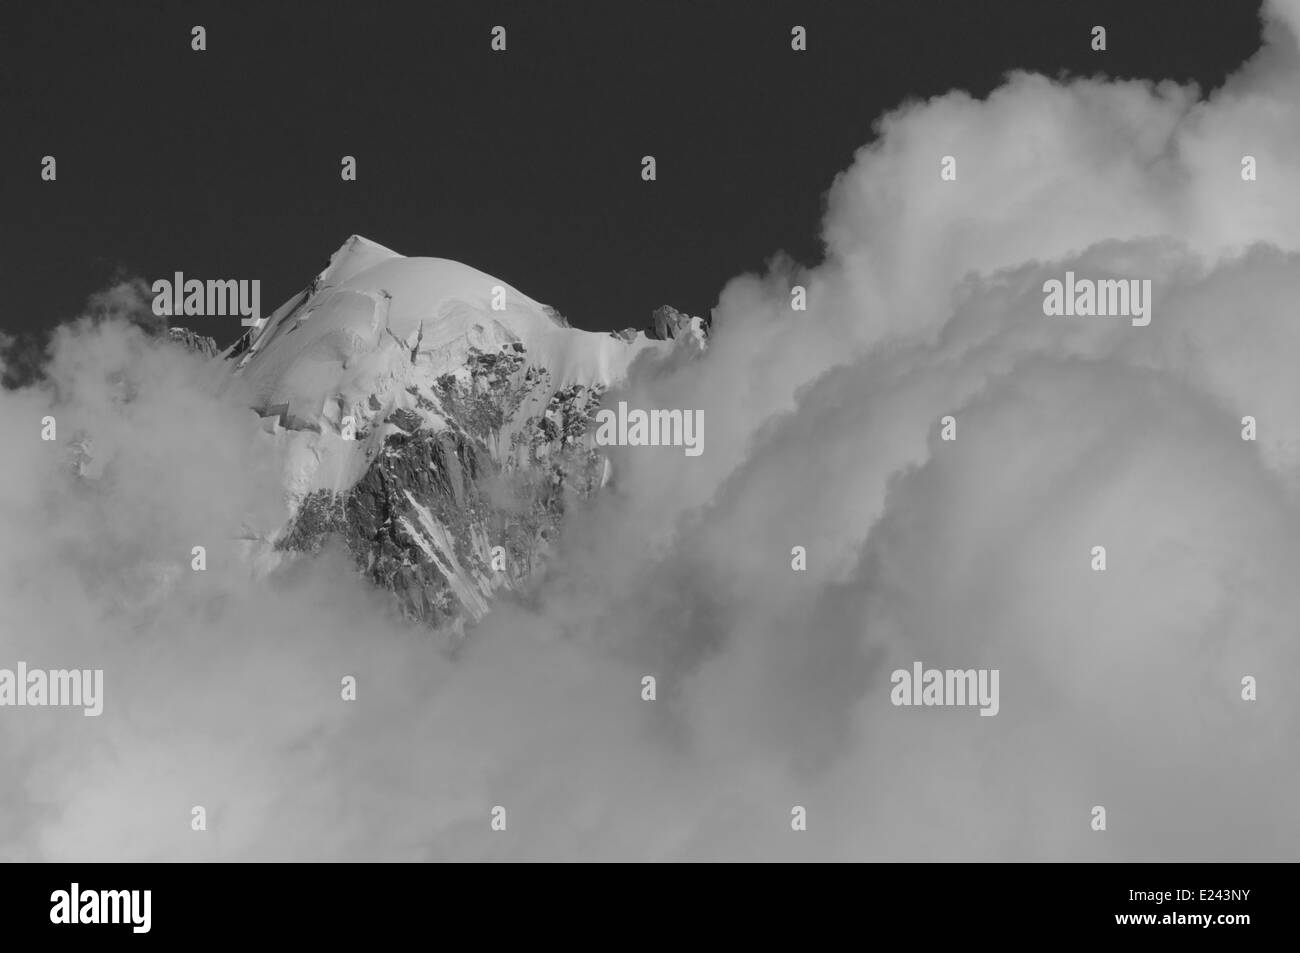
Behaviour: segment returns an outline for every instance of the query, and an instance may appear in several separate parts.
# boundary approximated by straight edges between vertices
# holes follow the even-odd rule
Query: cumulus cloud
[[[244,527],[276,520],[284,503],[264,437],[230,378],[121,321],[79,322],[57,332],[44,384],[6,392],[0,663],[105,668],[105,714],[9,709],[0,720],[0,855],[8,859],[1284,859],[1300,835],[1290,796],[1300,778],[1293,752],[1300,556],[1300,329],[1291,314],[1300,293],[1300,4],[1269,4],[1262,51],[1219,91],[1101,78],[1060,81],[1017,72],[984,101],[956,92],[892,111],[828,193],[824,262],[808,270],[782,260],[723,289],[704,358],[639,365],[621,398],[640,405],[704,410],[706,453],[616,449],[617,485],[574,514],[532,599],[495,608],[454,662],[401,623],[338,553],[272,568],[252,564]],[[1000,714],[891,706],[889,673],[919,660],[932,667],[1000,669]],[[1151,280],[1154,320],[1043,316],[1043,282],[1066,273]],[[358,702],[339,701],[339,678],[358,677]],[[38,440],[42,415],[57,416],[59,441]],[[192,546],[208,547],[208,572],[189,571]],[[659,678],[659,700],[640,701],[643,674]],[[958,181],[939,181],[941,156],[957,157]],[[509,810],[507,833],[488,829],[493,805]],[[1259,678],[1259,701],[1241,701],[1240,678]],[[209,831],[189,830],[194,804],[208,808]],[[808,808],[808,831],[790,831],[791,806]],[[1107,807],[1108,831],[1089,830],[1092,806]],[[808,311],[790,310],[793,284],[808,288]],[[1090,570],[1092,546],[1107,547],[1107,572]],[[807,547],[808,572],[790,570],[794,545]],[[1240,439],[1244,415],[1258,419],[1259,441]],[[956,418],[957,441],[939,440],[943,416]],[[1245,154],[1256,157],[1258,181],[1241,180]]]

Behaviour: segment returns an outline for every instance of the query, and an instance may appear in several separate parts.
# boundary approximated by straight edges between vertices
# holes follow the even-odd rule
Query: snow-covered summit
[[[533,388],[530,410],[540,412],[553,393],[574,386],[605,389],[624,377],[631,362],[645,349],[665,349],[666,343],[641,334],[626,339],[570,328],[556,312],[498,278],[449,259],[405,256],[354,234],[331,256],[328,264],[303,291],[286,302],[226,352],[252,390],[257,411],[294,430],[309,430],[322,434],[315,451],[325,450],[324,473],[295,472],[291,481],[295,492],[326,486],[341,490],[360,474],[357,468],[376,441],[345,448],[350,461],[339,460],[336,446],[350,418],[353,435],[363,431],[381,441],[394,430],[387,422],[400,410],[417,415],[435,429],[445,423],[438,382],[449,373],[468,386],[480,357],[505,354],[520,373],[545,371],[546,387]],[[507,440],[516,431],[508,425],[503,435]]]
[[[659,344],[644,335],[625,341],[568,327],[550,309],[503,281],[471,267],[448,259],[403,256],[355,234],[339,249],[309,287],[276,310],[239,345],[239,373],[251,383],[261,408],[283,408],[295,419],[311,423],[372,416],[376,400],[385,413],[412,402],[402,396],[410,386],[422,389],[442,374],[460,372],[471,352],[492,353],[508,348],[526,355],[525,364],[546,366],[557,389],[573,384],[608,386],[625,375],[630,362],[641,350]]]

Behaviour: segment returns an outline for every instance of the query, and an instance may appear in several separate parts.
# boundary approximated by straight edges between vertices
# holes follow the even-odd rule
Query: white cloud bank
[[[618,451],[618,488],[575,517],[534,602],[495,609],[456,662],[393,619],[386,601],[335,555],[261,578],[240,557],[239,528],[250,515],[273,513],[281,494],[245,401],[208,369],[117,321],[61,329],[45,386],[1,394],[0,664],[105,669],[105,713],[0,709],[0,857],[7,859],[1296,859],[1297,844],[1300,521],[1300,3],[1270,3],[1262,52],[1208,98],[1179,85],[1013,76],[984,102],[957,92],[892,112],[829,193],[823,265],[737,278],[722,293],[706,358],[641,370],[624,397],[640,405],[703,409],[710,441],[702,457],[640,447]],[[890,706],[889,673],[916,660],[935,667],[1000,669],[1000,714]],[[1041,284],[1066,272],[1153,281],[1153,322],[1043,316]],[[88,481],[69,474],[68,441],[79,430],[94,437]],[[36,439],[45,413],[58,417],[58,445]],[[790,311],[790,284],[808,286],[809,310]],[[190,547],[208,546],[208,572],[190,572]],[[358,702],[339,700],[342,675],[358,676]],[[659,700],[640,700],[641,675],[658,676]],[[958,181],[939,181],[941,156],[957,157]],[[958,440],[939,441],[939,419],[956,416]],[[1241,676],[1259,679],[1258,701],[1240,700]],[[793,545],[808,548],[808,572],[790,571]],[[1108,571],[1090,571],[1092,546],[1107,546]],[[490,831],[492,806],[508,808],[508,831]],[[207,808],[208,831],[190,831],[191,806]],[[793,805],[808,808],[808,831],[790,831]],[[1258,442],[1240,439],[1242,416],[1258,418]],[[1090,830],[1092,806],[1106,806],[1108,830]],[[1242,155],[1257,159],[1258,181],[1240,178]]]

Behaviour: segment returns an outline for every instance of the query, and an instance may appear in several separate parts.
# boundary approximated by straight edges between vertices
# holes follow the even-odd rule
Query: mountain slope
[[[353,235],[314,280],[225,352],[254,395],[255,407],[281,459],[293,518],[266,535],[279,552],[315,551],[333,537],[341,540],[370,579],[394,592],[408,617],[456,633],[486,612],[495,589],[516,585],[539,565],[564,513],[567,498],[593,493],[608,475],[589,435],[604,390],[625,378],[631,362],[643,353],[704,344],[704,323],[678,314],[668,335],[638,332],[604,334],[573,329],[556,312],[498,279],[456,261],[407,257]]]

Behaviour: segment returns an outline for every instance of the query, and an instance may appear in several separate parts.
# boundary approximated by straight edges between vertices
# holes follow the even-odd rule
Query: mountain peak
[[[593,442],[594,419],[606,390],[624,380],[637,355],[703,345],[702,321],[669,308],[656,311],[649,330],[613,335],[572,328],[559,312],[488,274],[450,259],[406,256],[354,234],[331,255],[326,269],[229,350],[281,465],[290,519],[263,532],[277,552],[317,551],[328,536],[341,537],[364,574],[393,593],[408,616],[436,628],[462,633],[465,622],[483,617],[497,588],[514,586],[540,565],[571,497],[595,493],[610,478],[611,466]],[[498,564],[502,550],[512,555],[507,572]]]
[[[353,234],[331,255],[327,267],[316,277],[316,287],[322,287],[340,284],[367,269],[386,260],[405,257],[397,252],[357,234]]]
[[[248,382],[258,409],[284,408],[284,417],[338,437],[340,419],[352,416],[360,430],[388,433],[383,424],[399,409],[428,417],[432,425],[446,426],[447,414],[437,410],[442,377],[449,374],[469,381],[480,357],[508,353],[520,376],[530,367],[546,377],[548,392],[535,394],[543,407],[552,393],[573,386],[605,388],[622,379],[635,356],[645,349],[665,349],[672,341],[642,335],[616,340],[604,334],[572,328],[560,313],[487,273],[451,259],[406,256],[354,233],[331,256],[328,266],[301,292],[283,304],[226,355],[237,359],[236,372]],[[354,468],[329,480],[354,478]]]
[[[358,250],[372,250],[392,256],[399,256],[399,253],[359,234],[353,233],[340,247],[339,251]]]

